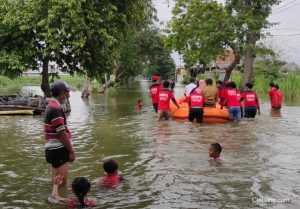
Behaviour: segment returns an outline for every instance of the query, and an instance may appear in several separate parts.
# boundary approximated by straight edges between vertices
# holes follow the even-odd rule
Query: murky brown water
[[[111,190],[100,190],[94,187],[89,196],[97,198],[98,208],[202,208],[206,209],[221,208],[235,209],[254,208],[300,208],[300,107],[284,107],[281,118],[271,117],[266,103],[263,107],[263,115],[254,121],[243,121],[239,124],[211,125],[201,125],[180,121],[158,122],[153,112],[146,90],[147,82],[142,82],[140,86],[129,89],[123,89],[108,95],[95,95],[87,102],[82,101],[79,92],[72,92],[71,96],[72,112],[68,119],[73,135],[74,143],[77,154],[77,161],[71,166],[70,179],[79,175],[88,177],[92,181],[103,174],[101,160],[110,157],[115,158],[120,164],[121,171],[126,179],[118,188]],[[63,207],[48,204],[46,200],[50,190],[49,170],[44,158],[42,127],[42,117],[12,117],[0,116],[0,208],[6,209],[15,208],[30,208],[37,209],[48,208],[59,209]],[[211,142],[220,142],[224,147],[223,157],[225,162],[221,165],[209,164],[207,151]],[[135,102],[140,97],[144,99],[145,106],[142,113],[136,113],[134,107]],[[177,92],[183,91],[178,87]]]

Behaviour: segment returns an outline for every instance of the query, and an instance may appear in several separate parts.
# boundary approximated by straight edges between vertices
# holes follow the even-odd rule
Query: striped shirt
[[[48,105],[47,105],[45,113],[44,128],[45,139],[46,139],[45,149],[56,149],[64,147],[64,145],[60,142],[59,138],[59,134],[60,134],[65,131],[67,132],[67,137],[68,135],[69,140],[71,140],[71,135],[69,130],[67,127],[66,117],[60,103],[55,99],[54,98],[48,100]]]

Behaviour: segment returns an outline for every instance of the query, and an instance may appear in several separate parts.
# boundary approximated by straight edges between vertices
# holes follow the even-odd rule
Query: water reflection
[[[118,161],[122,172],[126,180],[118,187],[112,190],[92,188],[91,196],[96,197],[98,202],[98,208],[247,208],[257,208],[262,207],[269,208],[299,208],[300,204],[299,198],[300,192],[299,162],[300,150],[299,136],[300,112],[298,107],[284,107],[281,113],[282,117],[273,118],[269,114],[269,104],[262,105],[263,116],[251,121],[243,121],[239,124],[210,125],[202,124],[193,124],[183,121],[158,122],[154,114],[146,90],[149,83],[143,82],[138,86],[131,88],[123,89],[103,95],[94,95],[88,100],[81,100],[79,92],[72,92],[71,96],[72,112],[68,118],[69,125],[73,133],[74,144],[77,154],[77,161],[72,165],[70,178],[81,175],[94,180],[103,174],[102,165],[102,160],[112,157]],[[21,117],[0,117],[0,208],[64,208],[57,206],[50,205],[45,201],[50,191],[49,171],[43,155],[42,117]],[[224,148],[222,155],[224,162],[220,165],[211,164],[208,160],[208,150],[210,143],[219,142]],[[265,206],[263,201],[255,201],[270,198],[279,200],[289,198],[293,199],[289,205],[277,203]],[[142,98],[144,106],[141,112],[137,114],[135,110],[135,104],[138,98]],[[182,91],[182,87],[178,86],[177,92]]]

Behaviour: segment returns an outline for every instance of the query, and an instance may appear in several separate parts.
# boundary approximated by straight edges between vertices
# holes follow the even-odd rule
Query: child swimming
[[[58,186],[63,183],[63,177],[58,175],[55,179],[54,183],[54,187],[52,195],[55,199],[60,201],[55,203],[66,205],[70,208],[76,208],[95,207],[96,205],[96,201],[88,198],[86,197],[88,193],[90,190],[91,185],[89,181],[84,177],[78,177],[73,180],[72,185],[72,190],[75,196],[76,197],[63,198],[59,196],[58,191]],[[48,199],[50,202],[52,201]]]
[[[210,145],[209,152],[209,156],[211,160],[220,161],[222,160],[220,156],[222,151],[222,146],[218,143],[214,143]]]
[[[135,108],[137,112],[140,112],[143,106],[143,103],[141,99],[138,99],[136,104]]]
[[[98,186],[111,187],[116,187],[123,179],[123,178],[119,173],[118,168],[118,164],[115,160],[111,159],[110,160],[106,160],[103,164],[103,168],[106,174],[105,176],[100,178],[98,181]]]

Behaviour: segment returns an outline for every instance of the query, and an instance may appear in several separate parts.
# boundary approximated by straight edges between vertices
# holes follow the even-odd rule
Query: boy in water
[[[280,91],[279,86],[280,85],[275,84],[274,87],[275,88],[271,91],[270,96],[271,106],[273,110],[280,110],[282,106],[283,100],[283,93]]]
[[[138,99],[136,104],[135,108],[137,112],[140,112],[143,106],[143,103],[141,99]]]
[[[168,120],[170,116],[170,100],[172,100],[177,107],[178,109],[179,107],[179,106],[175,99],[173,92],[169,89],[169,85],[170,85],[168,81],[164,81],[163,84],[163,89],[161,89],[159,93],[158,106],[159,116],[159,120],[166,119],[164,120]]]
[[[106,174],[105,176],[100,178],[98,181],[98,186],[111,187],[116,187],[123,179],[123,178],[119,173],[118,168],[118,164],[115,160],[109,159],[111,160],[106,160],[103,164],[103,168]]]
[[[257,111],[260,116],[260,109],[259,100],[257,95],[255,91],[252,90],[254,84],[248,83],[246,85],[246,90],[242,93],[242,97],[241,100],[243,101],[244,105],[244,117],[247,118],[255,118]]]
[[[156,113],[158,112],[158,100],[160,88],[161,84],[160,85],[159,78],[160,80],[159,76],[153,75],[152,78],[152,84],[149,89],[151,98],[152,100],[153,107]]]
[[[210,145],[209,152],[209,156],[211,160],[220,161],[222,160],[220,156],[222,151],[222,146],[218,143],[214,143]]]

